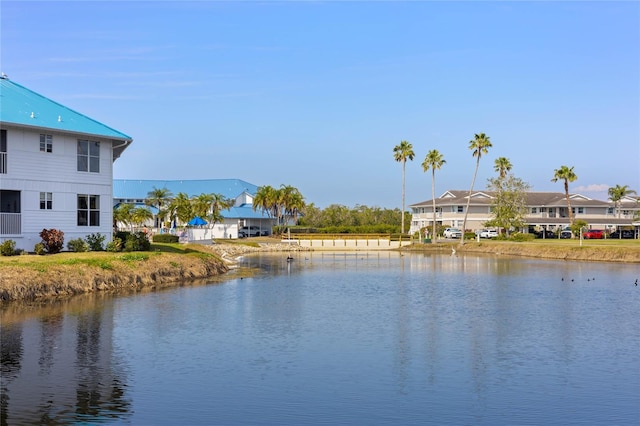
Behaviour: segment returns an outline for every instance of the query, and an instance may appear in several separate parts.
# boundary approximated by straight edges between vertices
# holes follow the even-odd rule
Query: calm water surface
[[[640,425],[640,288],[632,284],[640,275],[639,265],[544,261],[477,256],[401,255],[394,253],[315,253],[301,254],[288,264],[284,255],[244,257],[241,270],[229,274],[219,283],[127,296],[93,295],[41,306],[12,305],[2,308],[1,340],[2,372],[0,411],[2,424],[92,424],[101,423],[153,425],[196,424],[244,425],[429,424],[559,424]]]

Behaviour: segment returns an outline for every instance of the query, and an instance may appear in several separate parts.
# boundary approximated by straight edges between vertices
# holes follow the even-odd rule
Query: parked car
[[[535,238],[546,238],[544,239],[556,238],[558,237],[556,233],[552,231],[548,230],[541,230],[543,231],[534,232]]]
[[[603,239],[604,237],[604,230],[591,229],[586,231],[583,234],[583,238],[588,239]]]
[[[241,238],[260,236],[262,233],[259,227],[257,226],[245,226],[240,229],[238,233],[238,237]]]
[[[610,238],[619,239],[619,238],[626,239],[633,239],[634,237],[634,232],[630,230],[623,230],[621,231],[616,231],[610,234]]]
[[[462,232],[457,228],[446,228],[443,233],[444,238],[461,238],[462,236]]]
[[[562,239],[570,239],[574,236],[573,235],[572,231],[568,230],[563,230],[562,232],[561,230],[560,237]]]
[[[498,232],[495,230],[485,229],[478,231],[478,236],[479,234],[480,238],[494,238],[498,237]]]

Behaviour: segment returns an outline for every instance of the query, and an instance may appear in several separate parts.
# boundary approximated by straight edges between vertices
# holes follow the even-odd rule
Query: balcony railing
[[[21,235],[21,213],[0,213],[0,235]]]
[[[7,153],[5,152],[0,152],[0,174],[6,174],[7,172]]]

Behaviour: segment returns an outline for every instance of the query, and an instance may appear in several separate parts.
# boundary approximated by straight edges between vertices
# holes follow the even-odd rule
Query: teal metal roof
[[[127,141],[132,141],[131,137],[45,97],[26,88],[2,76],[0,80],[0,122],[23,126],[41,128],[73,133],[98,136]]]
[[[129,199],[135,200],[147,198],[147,194],[154,189],[168,189],[174,196],[181,192],[185,193],[190,197],[202,194],[216,193],[221,195],[226,198],[235,199],[240,195],[245,192],[253,196],[257,193],[258,186],[238,179],[217,179],[195,180],[138,180],[114,179],[113,184],[113,198],[118,200]]]

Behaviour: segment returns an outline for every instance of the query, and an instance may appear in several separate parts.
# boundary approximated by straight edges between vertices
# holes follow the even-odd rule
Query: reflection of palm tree
[[[412,148],[412,144],[404,140],[398,145],[393,148],[394,156],[395,161],[402,163],[402,200],[401,233],[404,234],[405,230],[404,226],[405,212],[405,168],[407,160],[413,160],[415,154]]]
[[[423,171],[426,172],[430,169],[432,170],[432,201],[433,215],[432,232],[432,236],[435,242],[436,234],[436,213],[435,190],[435,173],[436,169],[440,169],[442,165],[446,163],[442,155],[439,151],[434,149],[429,151],[426,156],[424,162],[422,163]]]
[[[577,180],[577,175],[573,171],[574,166],[570,168],[564,165],[557,169],[554,170],[554,176],[551,180],[552,182],[556,182],[559,180],[564,180],[564,188],[570,222],[570,225],[573,225],[574,221],[573,214],[570,202],[569,191],[568,183]]]
[[[474,134],[474,139],[469,142],[469,149],[473,152],[472,156],[476,157],[476,166],[468,196],[463,223],[462,235],[460,244],[464,244],[464,236],[466,229],[466,225],[471,197],[479,166],[479,162],[481,158],[482,154],[488,154],[488,148],[492,147],[490,140],[490,138],[483,133]]]

